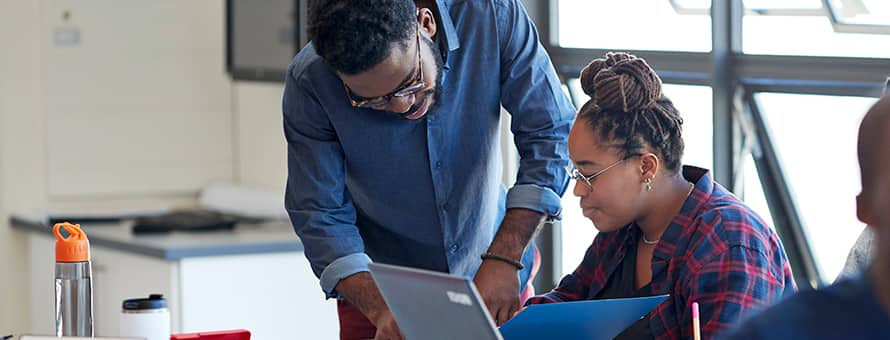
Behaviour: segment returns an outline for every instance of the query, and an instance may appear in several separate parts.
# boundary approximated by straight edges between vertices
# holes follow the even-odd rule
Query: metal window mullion
[[[742,84],[752,92],[776,92],[879,97],[884,78],[890,73],[890,59],[833,57],[794,56],[750,55],[736,54],[734,58],[735,71]]]
[[[773,217],[774,228],[782,241],[794,273],[794,277],[799,287],[805,289],[818,287],[822,282],[821,276],[799,213],[773,142],[770,131],[755,99],[752,92],[748,91],[744,94],[744,116],[754,128],[755,135],[748,138],[756,138],[756,151],[752,153],[769,209]]]
[[[676,52],[633,50],[622,50],[645,59],[658,73],[664,82],[677,84],[711,86],[711,62],[709,53],[689,52]],[[550,52],[553,61],[558,73],[565,78],[577,78],[582,68],[593,59],[599,57],[612,50],[606,49],[590,49],[553,47]]]
[[[536,292],[541,293],[547,292],[555,288],[561,278],[562,266],[562,221],[548,222],[545,221],[539,228],[539,230],[535,238],[535,242],[538,246],[539,252],[541,256],[541,263],[537,274],[534,279],[533,284]],[[580,259],[569,259],[569,261],[580,263]]]
[[[549,52],[558,47],[558,0],[521,0],[529,16],[532,20],[536,27],[539,35],[539,40],[545,49]]]
[[[713,135],[714,153],[713,173],[716,180],[726,186],[730,191],[735,191],[735,160],[737,156],[740,144],[732,116],[734,105],[733,101],[738,83],[734,65],[734,56],[741,52],[741,23],[743,12],[742,0],[713,0],[711,6],[712,28],[712,50],[711,55],[713,99],[713,122],[714,126]]]

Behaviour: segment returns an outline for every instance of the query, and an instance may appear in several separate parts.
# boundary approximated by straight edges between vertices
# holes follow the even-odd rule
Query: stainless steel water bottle
[[[86,235],[80,228],[80,224],[74,225],[66,222],[56,224],[52,230],[57,239],[55,246],[56,259],[55,270],[55,316],[56,336],[70,336],[93,337],[92,285],[91,280],[91,267],[89,259],[89,242]],[[63,237],[60,232],[63,227],[69,234],[67,238]]]

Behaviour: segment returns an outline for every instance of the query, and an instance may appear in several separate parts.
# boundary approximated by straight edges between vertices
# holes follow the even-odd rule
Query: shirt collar
[[[710,198],[714,188],[714,183],[709,171],[705,169],[691,166],[683,166],[682,171],[684,178],[695,185],[693,190],[687,198],[680,211],[674,218],[663,234],[652,256],[666,260],[670,259],[673,255],[685,252],[690,239],[687,228],[694,221]]]
[[[441,36],[445,37],[444,41],[443,60],[447,69],[449,67],[448,58],[449,52],[457,50],[460,46],[460,42],[446,3],[446,0],[436,0],[436,3],[438,11],[439,22],[441,30],[440,29]]]

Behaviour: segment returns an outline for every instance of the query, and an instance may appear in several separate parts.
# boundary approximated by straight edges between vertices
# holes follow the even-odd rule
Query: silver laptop
[[[423,339],[436,340],[464,340],[468,339],[489,340],[503,340],[475,286],[468,278],[430,271],[376,263],[370,263],[371,274],[401,331],[407,340]]]

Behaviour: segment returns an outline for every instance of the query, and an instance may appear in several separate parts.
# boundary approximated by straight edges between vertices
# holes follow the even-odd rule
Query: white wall
[[[211,181],[230,181],[233,177],[233,115],[231,105],[231,83],[225,71],[225,21],[223,1],[213,0],[190,1],[168,0],[43,0],[42,7],[43,32],[39,38],[43,46],[45,75],[45,99],[47,115],[49,191],[52,198],[91,195],[162,195],[193,193]]]
[[[0,75],[0,192],[0,266],[0,335],[25,332],[28,324],[29,311],[27,301],[30,290],[27,278],[25,239],[20,233],[14,232],[8,227],[7,216],[10,210],[25,209],[43,204],[46,199],[45,175],[46,171],[45,126],[45,108],[41,100],[43,91],[40,44],[38,38],[40,34],[40,20],[39,2],[28,0],[1,0],[0,7]]]
[[[282,191],[286,174],[286,157],[281,125],[281,84],[246,83],[233,84],[224,69],[224,1],[136,0],[0,0],[0,149],[0,335],[25,333],[30,330],[28,298],[46,284],[28,282],[27,247],[23,233],[12,230],[8,224],[9,213],[83,209],[84,205],[99,209],[168,205],[173,207],[193,205],[199,188],[212,181],[235,181],[259,189]],[[56,33],[69,34],[72,30],[79,32],[78,44],[55,43]]]
[[[233,87],[233,94],[236,117],[236,150],[237,178],[241,184],[252,188],[271,191],[282,192],[286,178],[286,144],[283,134],[281,105],[283,89],[283,84],[276,83],[236,82]]]

